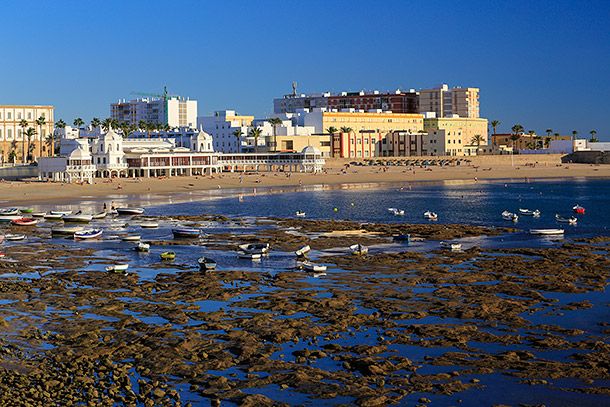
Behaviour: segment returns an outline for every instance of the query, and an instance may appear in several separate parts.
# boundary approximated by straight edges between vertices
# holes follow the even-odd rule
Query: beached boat
[[[307,253],[311,250],[311,247],[308,245],[303,246],[294,252],[298,258],[299,257],[305,257]]]
[[[393,236],[393,240],[399,241],[403,241],[409,243],[411,239],[410,234],[403,234],[401,235],[397,235]]]
[[[585,212],[585,208],[577,204],[572,208],[575,213],[584,214]]]
[[[529,230],[530,234],[535,235],[563,235],[565,230],[561,229],[555,229],[549,228],[547,229],[531,229]]]
[[[102,219],[106,217],[107,216],[107,212],[106,211],[102,211],[92,215],[92,219]]]
[[[38,220],[33,218],[20,218],[18,219],[14,219],[9,222],[13,225],[22,226],[32,226],[37,224]]]
[[[368,248],[358,243],[358,244],[351,245],[349,248],[353,255],[366,255],[368,252]]]
[[[388,208],[388,212],[394,215],[404,215],[405,211],[400,209],[394,208]]]
[[[61,220],[63,214],[61,214],[49,212],[43,215],[44,219],[49,220]]]
[[[267,243],[252,243],[248,244],[244,244],[238,245],[238,248],[242,251],[246,253],[255,253],[262,254],[267,252],[269,248],[269,244]]]
[[[568,217],[557,214],[555,216],[557,222],[563,223],[576,224],[578,219],[576,217],[572,216]]]
[[[89,223],[92,219],[92,215],[83,214],[81,211],[77,211],[77,212],[62,216],[62,220],[67,223]]]
[[[141,229],[142,228],[150,228],[148,229],[158,228],[159,224],[156,222],[144,222],[140,224]]]
[[[125,236],[122,236],[121,239],[123,241],[132,242],[141,240],[141,236],[139,235],[129,235]]]
[[[518,215],[514,213],[508,211],[504,211],[503,213],[502,211],[502,219],[506,221],[517,221],[518,219]]]
[[[199,228],[175,228],[177,229],[172,229],[173,236],[176,238],[193,238],[200,237],[201,233],[201,229]]]
[[[64,215],[68,215],[72,213],[72,211],[50,211],[49,214],[54,215],[60,215],[60,217]]]
[[[4,236],[5,240],[10,241],[16,241],[23,240],[27,237],[26,236],[25,234],[7,234],[5,235]]]
[[[20,211],[22,213],[32,213],[33,211],[33,209],[31,208],[21,208]]]
[[[73,235],[77,232],[84,230],[85,229],[81,226],[65,226],[61,227],[56,227],[51,229],[52,236],[53,235]]]
[[[423,215],[424,219],[432,220],[436,220],[438,219],[438,215],[436,213],[429,211],[425,211]]]
[[[107,272],[115,272],[119,273],[121,272],[125,272],[129,266],[128,264],[116,264],[114,265],[106,266],[105,269]]]
[[[261,259],[262,255],[262,253],[249,253],[241,251],[237,251],[238,255],[239,258],[248,259]]]
[[[162,260],[174,260],[176,255],[175,256],[175,252],[169,251],[167,252],[165,252],[160,255]]]
[[[12,208],[0,208],[0,216],[19,215],[20,213],[19,209],[14,207]]]
[[[34,217],[40,218],[45,216],[45,212],[33,212],[32,215]]]
[[[139,215],[143,213],[145,209],[141,208],[131,208],[126,207],[122,208],[116,208],[118,215]]]
[[[86,229],[88,230],[83,230],[75,232],[74,235],[74,239],[77,240],[82,240],[99,238],[102,234],[103,233],[102,229]]]
[[[0,258],[5,258],[5,256],[6,256],[4,252],[0,252]]]
[[[460,250],[461,248],[461,244],[459,243],[454,243],[441,241],[440,244],[441,248],[452,250]]]
[[[205,271],[208,270],[212,270],[216,268],[217,264],[217,262],[210,258],[202,257],[198,259],[198,263],[201,270]]]
[[[316,264],[309,261],[304,261],[302,262],[302,266],[306,271],[315,272],[324,272],[327,270],[327,266],[323,265]]]
[[[135,250],[141,252],[148,252],[150,249],[150,244],[142,242],[138,242],[135,247]]]
[[[538,209],[534,210],[524,209],[520,208],[518,213],[524,216],[529,216],[538,217],[540,216],[540,212]]]
[[[303,211],[298,210],[297,212],[296,210],[296,216],[299,217],[305,217],[306,215],[307,214]]]
[[[11,215],[0,215],[0,222],[9,222],[15,219],[19,219],[23,216],[19,213]]]

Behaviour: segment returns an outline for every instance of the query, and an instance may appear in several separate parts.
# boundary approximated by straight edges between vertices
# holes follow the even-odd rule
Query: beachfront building
[[[428,113],[424,119],[424,123],[423,130],[427,133],[424,138],[422,155],[437,156],[467,156],[476,155],[480,147],[488,144],[488,119],[476,118],[460,117],[456,115],[449,117],[435,117],[435,113]]]
[[[195,127],[197,123],[197,101],[177,96],[169,96],[164,99],[159,97],[139,98],[128,101],[124,99],[110,105],[111,118],[117,120],[121,123],[137,124],[141,121],[152,123],[168,124],[173,127]]]
[[[202,116],[197,118],[197,127],[202,129],[207,133],[211,135],[213,139],[213,147],[215,151],[227,153],[238,153],[242,152],[242,139],[247,136],[250,128],[254,120],[254,116],[240,115],[235,110],[222,110],[216,112],[211,116]],[[239,137],[234,134],[236,133],[242,134]]]
[[[49,105],[0,105],[0,164],[11,163],[22,163],[28,161],[36,161],[38,157],[52,155],[46,140],[49,135],[53,133],[54,121],[54,107]],[[30,127],[37,133],[28,139],[26,135],[24,138],[24,132]],[[22,120],[26,120],[27,124],[25,128],[20,125]],[[44,124],[37,124],[37,119],[44,119]],[[26,151],[25,158],[23,152]]]
[[[92,183],[94,175],[96,171],[96,167],[93,163],[92,157],[87,148],[83,148],[80,143],[74,143],[76,147],[66,155],[49,157],[41,157],[39,160],[39,179],[45,181],[74,183],[72,182],[80,183],[85,182]]]
[[[377,110],[390,111],[394,113],[418,113],[418,94],[413,88],[407,91],[399,89],[392,91],[381,92],[377,90],[370,91],[350,92],[343,92],[329,96],[327,105],[329,109],[337,109],[335,110],[349,109],[362,110],[367,111],[373,109]]]
[[[456,87],[450,89],[447,84],[437,85],[431,89],[420,89],[419,94],[419,112],[423,113],[428,112],[434,112],[439,118],[455,115],[468,118],[480,118],[479,97],[479,88],[466,88]]]

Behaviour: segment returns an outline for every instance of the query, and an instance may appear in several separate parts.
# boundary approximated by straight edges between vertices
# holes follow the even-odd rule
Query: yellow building
[[[442,117],[454,115],[458,115],[461,117],[476,118],[480,118],[479,99],[479,88],[454,88],[450,89],[445,83],[432,89],[420,89],[419,98],[419,112],[435,112],[437,117]]]
[[[424,119],[424,130],[427,134],[424,138],[423,155],[437,156],[448,155],[455,156],[476,155],[476,151],[479,146],[488,144],[488,119],[459,117],[446,117],[442,118],[428,118]]]
[[[54,106],[30,105],[0,105],[0,163],[12,162],[19,163],[35,161],[38,157],[51,155],[50,147],[46,142],[46,138],[53,133],[54,121]],[[24,136],[24,132],[27,133],[30,127],[36,133],[30,137]],[[44,124],[39,125],[35,122],[40,118],[44,119]],[[21,124],[22,119],[27,122],[27,126],[22,128]],[[25,158],[23,153],[25,149],[26,153]]]
[[[277,143],[277,149],[272,146],[259,147],[257,152],[300,152],[305,148],[310,145],[319,149],[323,157],[329,157],[331,152],[331,138],[330,134],[316,134],[314,135],[277,135],[273,137]]]

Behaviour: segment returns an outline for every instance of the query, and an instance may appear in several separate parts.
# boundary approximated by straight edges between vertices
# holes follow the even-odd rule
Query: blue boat
[[[393,236],[393,240],[406,242],[409,243],[411,238],[410,235],[411,234],[403,234],[401,235],[397,235]]]
[[[178,228],[176,229],[172,229],[172,232],[175,238],[195,238],[200,236],[201,234],[201,229],[199,228]]]

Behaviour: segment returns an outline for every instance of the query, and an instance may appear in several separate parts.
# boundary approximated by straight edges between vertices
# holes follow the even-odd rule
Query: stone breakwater
[[[572,328],[566,323],[572,312],[594,308],[589,300],[564,301],[565,294],[594,294],[605,290],[610,264],[606,237],[544,249],[483,250],[475,246],[463,252],[446,251],[385,253],[368,256],[337,255],[321,258],[330,268],[322,279],[290,268],[269,272],[224,270],[203,274],[192,264],[151,264],[158,272],[153,280],[143,280],[136,274],[108,274],[98,270],[117,259],[99,256],[94,250],[55,244],[13,246],[5,249],[11,261],[0,262],[0,329],[3,334],[0,358],[0,405],[175,405],[230,402],[236,405],[289,405],[286,401],[369,406],[408,403],[431,403],[428,397],[457,395],[468,390],[484,392],[496,372],[518,384],[554,390],[603,395],[610,393],[599,381],[609,379],[609,326],[602,313],[590,331]],[[323,232],[360,230],[377,234],[357,237],[360,243],[377,243],[396,233],[407,233],[429,240],[512,232],[507,230],[441,225],[389,225],[342,222],[271,219],[260,223],[268,228],[238,241],[270,241],[274,250],[290,251],[306,243],[316,250],[348,246],[354,242],[353,236],[319,235]],[[238,242],[226,232],[191,244],[230,249]],[[229,222],[229,218],[201,216],[181,219],[196,224],[204,221]],[[566,387],[565,378],[580,380],[578,386]],[[535,322],[551,315],[556,323]],[[561,351],[566,357],[552,357],[548,351]],[[497,404],[502,404],[504,395],[497,395]]]

